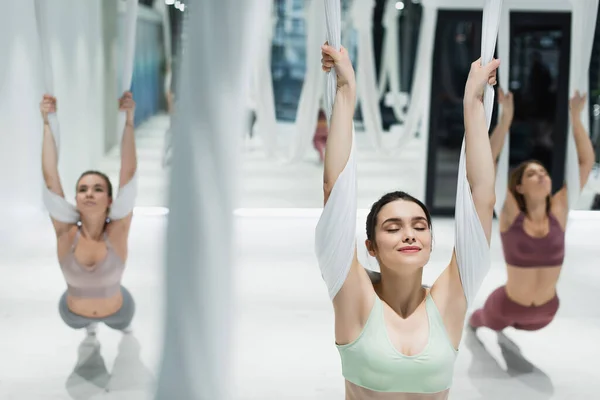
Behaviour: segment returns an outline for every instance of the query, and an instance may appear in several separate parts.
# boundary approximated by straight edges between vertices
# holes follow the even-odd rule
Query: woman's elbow
[[[132,166],[133,167],[126,168],[122,168],[120,172],[120,182],[125,183],[129,182],[135,175],[137,171],[137,168]]]
[[[495,188],[493,185],[490,187],[472,189],[472,193],[473,201],[478,209],[488,209],[493,210],[496,201]]]

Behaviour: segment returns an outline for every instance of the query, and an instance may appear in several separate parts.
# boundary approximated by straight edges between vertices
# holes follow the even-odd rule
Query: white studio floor
[[[71,330],[62,323],[57,311],[58,298],[66,288],[55,257],[55,243],[51,226],[47,218],[33,218],[27,229],[0,248],[0,313],[3,323],[0,333],[0,400],[46,400],[151,399],[160,359],[162,342],[163,265],[164,239],[167,216],[138,212],[135,217],[130,236],[130,253],[124,281],[136,300],[137,308],[133,335],[123,340],[122,335],[101,325],[98,335],[101,345],[99,352],[89,345],[82,345],[83,332]],[[238,248],[234,344],[235,398],[243,400],[317,399],[330,400],[343,398],[343,382],[339,358],[333,342],[333,312],[316,263],[313,247],[318,210],[281,210],[275,218],[273,210],[245,210],[239,212],[236,220]],[[482,330],[476,336],[466,331],[460,348],[450,400],[484,399],[488,400],[595,399],[600,391],[598,369],[600,357],[600,278],[598,240],[600,233],[600,218],[579,215],[570,222],[567,238],[567,256],[559,287],[561,307],[554,322],[539,332],[521,332],[507,328],[506,335],[520,347],[522,355],[503,353],[493,332]],[[167,186],[160,170],[162,142],[157,129],[139,140],[141,180],[140,205],[157,205],[151,197]],[[449,260],[453,242],[453,221],[448,219],[435,219],[434,224],[436,247],[425,273],[426,282],[431,283]],[[498,233],[495,226],[492,242],[492,269],[478,295],[477,305],[481,305],[489,293],[504,282],[505,274]],[[106,167],[117,168],[109,156]],[[154,184],[149,171],[157,171]],[[153,156],[158,166],[149,166]],[[81,366],[75,371],[79,353]]]

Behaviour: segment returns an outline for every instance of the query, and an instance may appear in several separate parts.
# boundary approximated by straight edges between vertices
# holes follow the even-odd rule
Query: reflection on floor
[[[102,325],[97,333],[101,348],[84,339],[83,332],[71,330],[62,323],[57,310],[59,297],[66,288],[55,257],[55,241],[50,224],[45,218],[30,226],[28,239],[2,247],[0,253],[0,313],[4,322],[0,335],[0,399],[150,399],[159,363],[162,334],[163,268],[162,263],[166,216],[136,216],[131,230],[129,259],[124,281],[136,300],[137,306],[133,336],[125,336]],[[333,343],[333,312],[315,260],[313,248],[316,214],[313,209],[287,218],[284,209],[277,218],[246,210],[237,220],[237,303],[235,339],[235,399],[248,400],[315,399],[343,399],[343,385],[339,357]],[[465,333],[457,362],[451,399],[593,399],[600,391],[596,365],[600,355],[597,339],[600,335],[600,269],[595,268],[599,255],[596,238],[600,235],[600,220],[575,219],[570,223],[567,240],[568,253],[559,287],[561,307],[554,322],[540,332],[523,332],[507,329],[500,341],[491,332]],[[425,281],[431,283],[449,260],[453,243],[453,224],[451,220],[434,220],[435,247],[430,264],[425,268]],[[490,292],[503,283],[505,274],[496,226],[492,248],[493,267],[476,300],[478,307]]]

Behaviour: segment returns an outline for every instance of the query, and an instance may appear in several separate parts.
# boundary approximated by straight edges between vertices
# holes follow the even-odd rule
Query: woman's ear
[[[515,187],[515,188],[517,192],[517,193],[522,194],[523,194],[522,189],[522,184],[521,186],[520,184]]]
[[[368,239],[364,241],[368,252],[371,257],[376,257],[375,247],[372,241]]]

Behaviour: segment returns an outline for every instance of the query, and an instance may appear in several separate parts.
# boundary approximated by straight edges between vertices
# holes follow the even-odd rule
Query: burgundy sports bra
[[[514,221],[507,231],[501,233],[501,237],[505,261],[512,266],[525,268],[532,267],[549,267],[562,266],[565,252],[565,233],[557,219],[550,213],[548,213],[549,221],[549,231],[547,235],[543,237],[532,237],[525,232],[523,225],[525,215],[522,211]]]

